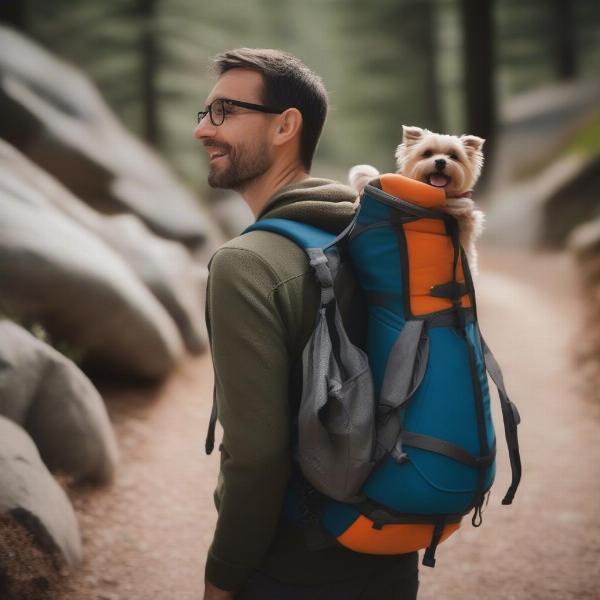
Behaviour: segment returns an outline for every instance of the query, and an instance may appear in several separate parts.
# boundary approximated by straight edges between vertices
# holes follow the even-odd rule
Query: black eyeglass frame
[[[222,125],[225,120],[225,104],[256,111],[271,114],[281,114],[285,109],[275,107],[266,105],[262,105],[241,101],[225,98],[219,98],[208,104],[205,111],[199,111],[197,115],[197,122],[199,125],[203,118],[208,114],[212,124],[216,127]],[[219,123],[213,118],[212,105],[218,102],[222,103],[222,110],[223,118]]]

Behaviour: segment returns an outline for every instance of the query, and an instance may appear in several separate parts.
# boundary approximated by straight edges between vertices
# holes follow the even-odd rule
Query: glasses
[[[216,99],[207,106],[205,111],[199,111],[197,115],[197,119],[198,125],[207,114],[210,116],[211,123],[215,126],[223,125],[226,115],[230,113],[226,110],[226,106],[235,106],[265,113],[274,114],[280,114],[285,110],[279,108],[235,100],[229,99]]]

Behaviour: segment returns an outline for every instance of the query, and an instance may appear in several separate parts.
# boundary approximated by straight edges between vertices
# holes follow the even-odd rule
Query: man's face
[[[273,150],[269,140],[269,132],[273,122],[274,115],[249,110],[244,108],[225,105],[225,121],[219,126],[214,126],[208,115],[199,123],[194,132],[194,137],[203,141],[209,155],[209,169],[208,182],[211,187],[230,189],[240,191],[250,182],[264,174],[272,165]],[[225,98],[258,104],[262,104],[263,79],[258,72],[242,69],[232,69],[222,74],[206,100],[206,106],[217,99]]]

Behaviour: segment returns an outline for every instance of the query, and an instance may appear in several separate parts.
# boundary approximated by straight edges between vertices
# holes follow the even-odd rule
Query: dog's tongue
[[[434,173],[429,176],[429,181],[430,185],[437,187],[442,187],[446,186],[449,180],[446,176],[442,174],[438,174]]]

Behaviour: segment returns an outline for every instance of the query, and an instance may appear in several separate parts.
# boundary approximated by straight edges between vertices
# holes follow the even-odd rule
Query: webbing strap
[[[431,541],[424,554],[422,562],[423,566],[435,567],[436,562],[435,553],[443,533],[446,521],[442,515],[436,522],[433,529]]]
[[[486,368],[498,390],[501,406],[506,439],[511,467],[512,479],[510,486],[502,502],[503,505],[511,504],[519,484],[521,477],[521,463],[517,431],[517,427],[521,420],[516,405],[509,400],[505,387],[502,372],[496,359],[479,331],[484,357]]]
[[[395,343],[389,355],[388,363],[386,367],[377,410],[377,452],[379,457],[385,453],[391,453],[394,459],[399,463],[405,462],[406,457],[402,449],[401,419],[397,412],[410,397],[420,383],[425,371],[426,360],[417,361],[419,351],[428,352],[428,348],[420,349],[420,343],[424,328],[424,321],[418,320],[412,320],[406,322]],[[421,366],[416,382],[413,376],[415,365]],[[425,337],[424,343],[428,347],[429,340]]]
[[[430,295],[434,297],[443,298],[454,300],[457,300],[468,293],[468,289],[465,283],[455,281],[452,281],[441,284],[435,285],[430,288]]]
[[[211,454],[214,448],[215,434],[215,430],[217,418],[216,389],[216,383],[213,383],[213,392],[211,412],[208,428],[205,441],[205,451],[207,455]],[[208,316],[209,309],[208,302],[206,302],[205,311],[205,318],[207,325],[209,321]],[[207,327],[207,331],[209,340],[212,346],[211,332],[210,327]]]
[[[208,422],[208,430],[206,434],[206,442],[203,448],[206,450],[206,454],[210,454],[213,450],[215,446],[215,429],[217,425],[218,410],[217,407],[217,390],[216,385],[213,389],[213,404],[212,408],[210,412],[210,418]]]
[[[489,466],[494,460],[496,451],[494,446],[488,455],[480,457],[474,455],[457,445],[445,440],[422,434],[407,431],[403,431],[401,435],[402,439],[404,445],[429,451],[446,456],[474,468],[480,468]]]
[[[205,446],[206,455],[210,455],[214,449],[215,431],[218,415],[218,409],[216,399],[216,385],[213,389],[213,394],[212,407],[206,439]]]
[[[320,307],[326,306],[335,299],[334,283],[337,275],[341,260],[336,247],[326,253],[320,248],[307,248],[306,251],[310,260],[310,264],[320,285]]]
[[[352,504],[353,508],[357,510],[364,516],[373,521],[373,529],[380,529],[387,525],[394,524],[433,524],[438,521],[441,515],[435,514],[421,514],[398,512],[367,497],[363,500]],[[446,523],[459,523],[464,515],[460,513],[451,513],[442,515]]]

